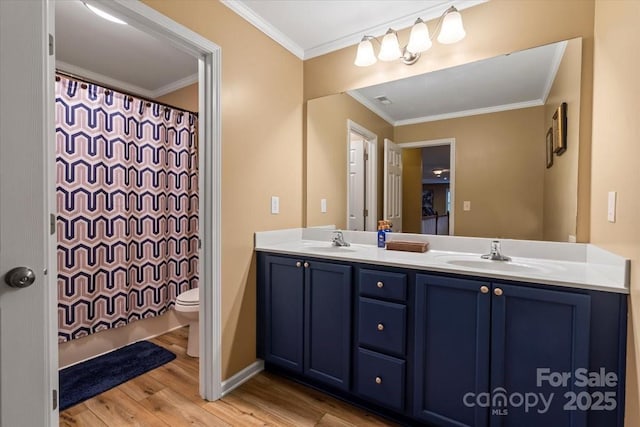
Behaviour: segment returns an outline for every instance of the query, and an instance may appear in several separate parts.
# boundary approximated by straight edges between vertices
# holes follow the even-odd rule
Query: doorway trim
[[[351,132],[356,133],[362,136],[366,140],[367,144],[366,151],[368,155],[368,160],[365,164],[365,172],[366,178],[365,183],[366,199],[365,208],[369,212],[365,221],[365,231],[375,231],[377,222],[377,191],[378,169],[377,165],[378,143],[378,136],[361,125],[347,118],[346,159],[345,165],[347,169],[346,196],[346,224],[349,224],[349,186],[348,182],[349,172],[349,160]]]
[[[449,235],[454,236],[455,218],[455,162],[455,152],[456,138],[442,138],[444,139],[427,140],[397,144],[404,149],[419,148],[423,148],[447,145],[450,147],[450,199],[451,209],[449,213]]]
[[[200,309],[199,316],[200,332],[199,391],[205,400],[217,400],[222,396],[221,373],[221,216],[221,154],[221,102],[220,98],[221,82],[221,47],[141,2],[126,0],[92,0],[103,10],[122,19],[139,30],[165,41],[197,58],[199,65],[198,79],[199,89],[199,189],[199,231],[201,242],[199,257]],[[57,323],[56,311],[52,310],[49,322]],[[52,0],[47,0],[50,4],[48,13],[52,15],[54,11]],[[50,265],[54,265],[55,256],[55,252],[49,255]],[[49,204],[49,212],[55,212],[55,204]],[[54,76],[49,73],[45,79],[50,80]],[[53,185],[49,183],[48,188],[53,189]],[[58,367],[51,367],[56,372]]]

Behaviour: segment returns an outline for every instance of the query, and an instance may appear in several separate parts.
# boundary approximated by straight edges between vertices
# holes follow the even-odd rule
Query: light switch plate
[[[607,218],[609,222],[614,223],[615,223],[616,219],[616,194],[618,194],[614,191],[610,191],[608,194],[608,203]]]
[[[271,199],[271,214],[279,214],[279,197],[277,196],[272,196]]]
[[[469,201],[464,201],[463,204],[463,210],[466,211],[470,211],[471,209],[471,202]]]
[[[327,213],[327,199],[321,199],[321,204],[320,202],[321,208],[321,213]]]

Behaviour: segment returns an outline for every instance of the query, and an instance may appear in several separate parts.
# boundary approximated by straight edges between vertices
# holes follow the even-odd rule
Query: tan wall
[[[157,98],[157,100],[163,103],[181,108],[190,111],[195,112],[199,112],[198,95],[198,84],[196,83]]]
[[[227,378],[255,361],[255,334],[256,310],[255,291],[256,276],[252,234],[256,231],[302,226],[302,61],[217,1],[184,0],[179,2],[156,0],[143,0],[149,5],[165,15],[221,46],[222,52],[222,266],[222,378]],[[271,215],[269,209],[271,195],[280,196],[280,215]]]
[[[640,158],[640,122],[637,115],[640,110],[640,81],[636,72],[640,67],[640,55],[637,46],[640,41],[640,1],[597,1],[595,13],[595,33],[593,113],[593,175],[591,204],[591,238],[593,243],[631,259],[631,287],[629,328],[627,350],[626,415],[625,426],[640,426],[640,363],[638,359],[640,352],[640,224],[638,217],[640,210],[640,169],[638,165]],[[618,191],[616,223],[607,222],[607,195],[608,191]]]
[[[422,199],[422,148],[411,149],[403,150],[402,155],[403,166],[402,177],[402,231],[408,233],[421,233],[421,225],[422,217],[421,213]]]
[[[544,158],[544,107],[531,108],[395,127],[395,142],[402,143],[455,137],[456,141],[455,154],[455,179],[454,234],[462,236],[509,238],[538,240],[542,238],[542,213]],[[463,201],[471,201],[471,211],[463,211]]]
[[[346,228],[347,202],[347,120],[350,119],[378,136],[378,169],[382,170],[382,159],[384,139],[392,137],[393,129],[391,125],[346,94],[339,94],[307,101],[306,140],[306,226],[313,226],[334,224],[339,228]],[[323,197],[327,199],[327,213],[320,213],[320,201]],[[378,199],[378,212],[374,213],[379,220],[382,214],[382,198],[380,193]],[[378,173],[378,188],[382,188],[382,174]]]
[[[575,77],[580,75],[582,44],[580,39],[573,39],[568,43],[554,82],[545,105],[545,129],[549,129],[552,125],[552,118],[558,107],[563,102],[567,102],[567,150],[560,156],[554,155],[552,168],[545,169],[544,178],[543,240],[568,241],[570,235],[576,237],[577,227],[577,218],[588,210],[577,211],[578,169],[580,133],[580,89],[581,79]]]
[[[170,310],[160,316],[138,320],[121,327],[106,330],[59,344],[58,349],[58,357],[59,367],[62,368],[116,349],[138,341],[151,338],[188,324],[186,320],[177,316],[175,310]]]
[[[467,38],[454,45],[442,45],[436,42],[418,63],[408,67],[397,61],[385,63],[380,61],[371,67],[356,67],[353,63],[356,51],[356,45],[309,60],[304,62],[304,98],[310,99],[449,67],[571,38],[583,37],[583,45],[581,95],[579,171],[578,192],[578,208],[581,213],[577,227],[577,237],[580,242],[589,242],[589,227],[591,144],[591,123],[593,68],[593,34],[594,0],[582,0],[544,1],[538,0],[493,0],[462,12]],[[409,31],[405,29],[399,33],[400,41],[407,40]],[[436,23],[430,21],[429,25],[432,29]]]

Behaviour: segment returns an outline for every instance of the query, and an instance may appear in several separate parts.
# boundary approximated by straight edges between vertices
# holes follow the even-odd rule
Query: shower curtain
[[[64,342],[106,329],[119,327],[136,320],[160,315],[172,307],[178,294],[198,286],[198,203],[197,116],[91,84],[82,83],[57,74],[55,108],[56,122],[57,218],[58,302],[59,342]]]

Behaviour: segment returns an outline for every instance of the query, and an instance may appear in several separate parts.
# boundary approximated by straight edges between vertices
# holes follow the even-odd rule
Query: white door
[[[361,231],[365,231],[365,217],[364,213],[365,207],[365,153],[366,141],[362,136],[352,133],[350,138],[348,172],[348,222],[347,226],[349,230]]]
[[[57,425],[57,414],[53,406],[54,397],[53,389],[57,388],[57,371],[51,368],[57,365],[57,348],[52,338],[50,316],[55,307],[51,297],[55,292],[55,281],[49,279],[55,271],[55,265],[46,276],[48,250],[47,175],[51,171],[47,152],[49,139],[54,131],[49,125],[53,111],[53,99],[50,85],[51,61],[48,56],[50,5],[46,0],[32,1],[0,0],[0,273],[0,427]],[[7,273],[18,266],[30,269],[35,276],[35,281],[29,287],[11,287],[4,282],[10,277]],[[13,283],[20,285],[20,280],[28,277],[23,272],[16,274]]]
[[[392,231],[397,232],[402,232],[402,148],[388,139],[384,139],[384,176],[383,207],[384,219],[388,220],[392,222]]]

